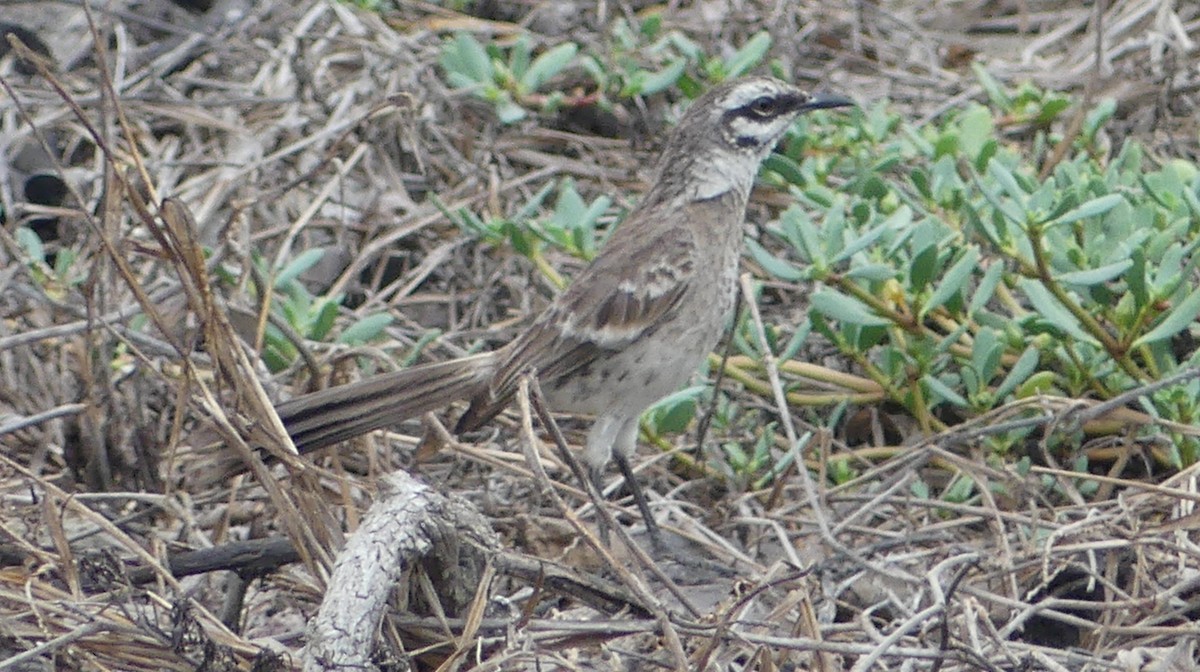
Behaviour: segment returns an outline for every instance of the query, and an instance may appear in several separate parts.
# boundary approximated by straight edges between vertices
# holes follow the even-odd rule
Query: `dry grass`
[[[535,123],[500,128],[487,108],[449,92],[434,70],[441,38],[455,28],[506,36],[514,27],[402,0],[387,18],[320,0],[256,4],[234,19],[190,15],[158,3],[130,0],[86,13],[72,3],[49,22],[42,3],[16,3],[12,20],[33,21],[56,55],[37,75],[19,72],[11,56],[0,62],[0,189],[8,220],[0,239],[0,669],[291,669],[343,534],[354,528],[378,474],[413,465],[416,435],[373,436],[313,465],[289,458],[269,401],[352,375],[365,359],[384,369],[413,355],[443,359],[504,338],[556,290],[517,255],[466,240],[424,196],[433,192],[449,207],[508,214],[549,179],[572,175],[585,193],[618,193],[633,202],[644,178],[642,150]],[[687,561],[597,555],[569,523],[590,509],[550,450],[542,451],[556,483],[544,482],[508,444],[521,437],[515,413],[483,441],[455,443],[420,468],[430,481],[468,498],[490,518],[510,548],[561,562],[611,601],[553,589],[513,569],[485,586],[489,609],[465,642],[461,615],[399,610],[384,632],[382,663],[404,670],[403,650],[420,669],[434,669],[455,650],[462,669],[776,669],[1136,670],[1136,655],[1193,670],[1200,595],[1196,471],[1134,477],[1140,456],[1127,450],[1095,493],[1080,494],[1077,476],[1048,462],[1025,473],[988,462],[982,432],[928,438],[906,449],[858,449],[862,476],[837,488],[793,471],[764,493],[688,473],[671,458],[695,443],[685,435],[639,466],[665,524],[688,540]],[[803,76],[863,96],[888,95],[923,120],[981,94],[965,64],[973,55],[1000,78],[1030,78],[1123,103],[1116,132],[1134,134],[1162,156],[1197,156],[1199,11],[1183,2],[1116,0],[1101,16],[1064,1],[1006,14],[990,2],[881,3],[858,12],[808,2],[744,3],[717,22],[682,8],[674,20],[717,51],[766,26],[776,33],[776,54]],[[395,318],[386,343],[354,349],[303,343],[306,358],[274,375],[256,357],[268,319],[256,256],[273,269],[314,246],[331,250],[307,279],[322,292],[354,294],[338,324],[384,310]],[[177,577],[181,554],[283,535],[291,542],[283,560],[256,546],[260,566]],[[33,272],[12,225],[56,217],[60,238],[48,251],[78,255],[66,275]],[[241,458],[263,445],[284,463],[256,466],[252,475],[214,484],[204,443],[213,436]],[[607,18],[586,10],[532,23],[546,38],[600,43],[602,20],[631,9],[611,2]],[[911,485],[931,474],[988,484],[969,505],[913,497]],[[60,206],[32,206],[20,192],[26,173],[61,176],[71,190]],[[813,460],[844,448],[839,437],[818,431],[810,445]],[[778,397],[746,395],[746,405],[772,405]],[[578,261],[550,259],[568,277]],[[1046,407],[1047,420],[1065,420],[1060,407]]]

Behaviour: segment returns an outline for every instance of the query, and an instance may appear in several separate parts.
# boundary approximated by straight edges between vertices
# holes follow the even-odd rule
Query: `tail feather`
[[[276,409],[300,453],[314,451],[440,408],[452,402],[472,398],[485,389],[494,369],[495,358],[492,352],[445,362],[422,365],[301,396],[278,405]]]

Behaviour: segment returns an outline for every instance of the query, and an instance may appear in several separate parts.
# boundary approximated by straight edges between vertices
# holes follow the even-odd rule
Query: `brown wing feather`
[[[542,313],[531,327],[503,349],[489,391],[476,396],[458,424],[457,431],[470,431],[482,425],[504,408],[515,392],[518,375],[529,370],[536,370],[541,380],[551,380],[569,376],[655,330],[663,317],[670,314],[687,291],[694,269],[691,262],[695,241],[687,230],[657,231],[648,235],[638,230],[637,221],[626,221],[594,261],[551,306]],[[642,211],[645,216],[661,214]]]

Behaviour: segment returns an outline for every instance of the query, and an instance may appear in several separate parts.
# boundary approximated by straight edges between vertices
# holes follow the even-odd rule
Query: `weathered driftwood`
[[[464,500],[444,496],[401,471],[381,479],[379,496],[337,558],[322,605],[309,627],[309,640],[303,654],[303,670],[310,671],[357,669],[371,669],[373,644],[394,586],[398,585],[418,563],[430,577],[439,594],[441,610],[448,615],[457,615],[476,593],[483,570],[499,541],[483,516]]]

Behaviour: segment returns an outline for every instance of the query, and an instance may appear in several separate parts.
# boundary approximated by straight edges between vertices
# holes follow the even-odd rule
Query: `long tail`
[[[492,352],[444,362],[423,365],[376,376],[360,381],[301,396],[278,405],[276,409],[300,453],[317,450],[443,407],[452,402],[472,398],[486,388],[494,368],[495,357]]]

